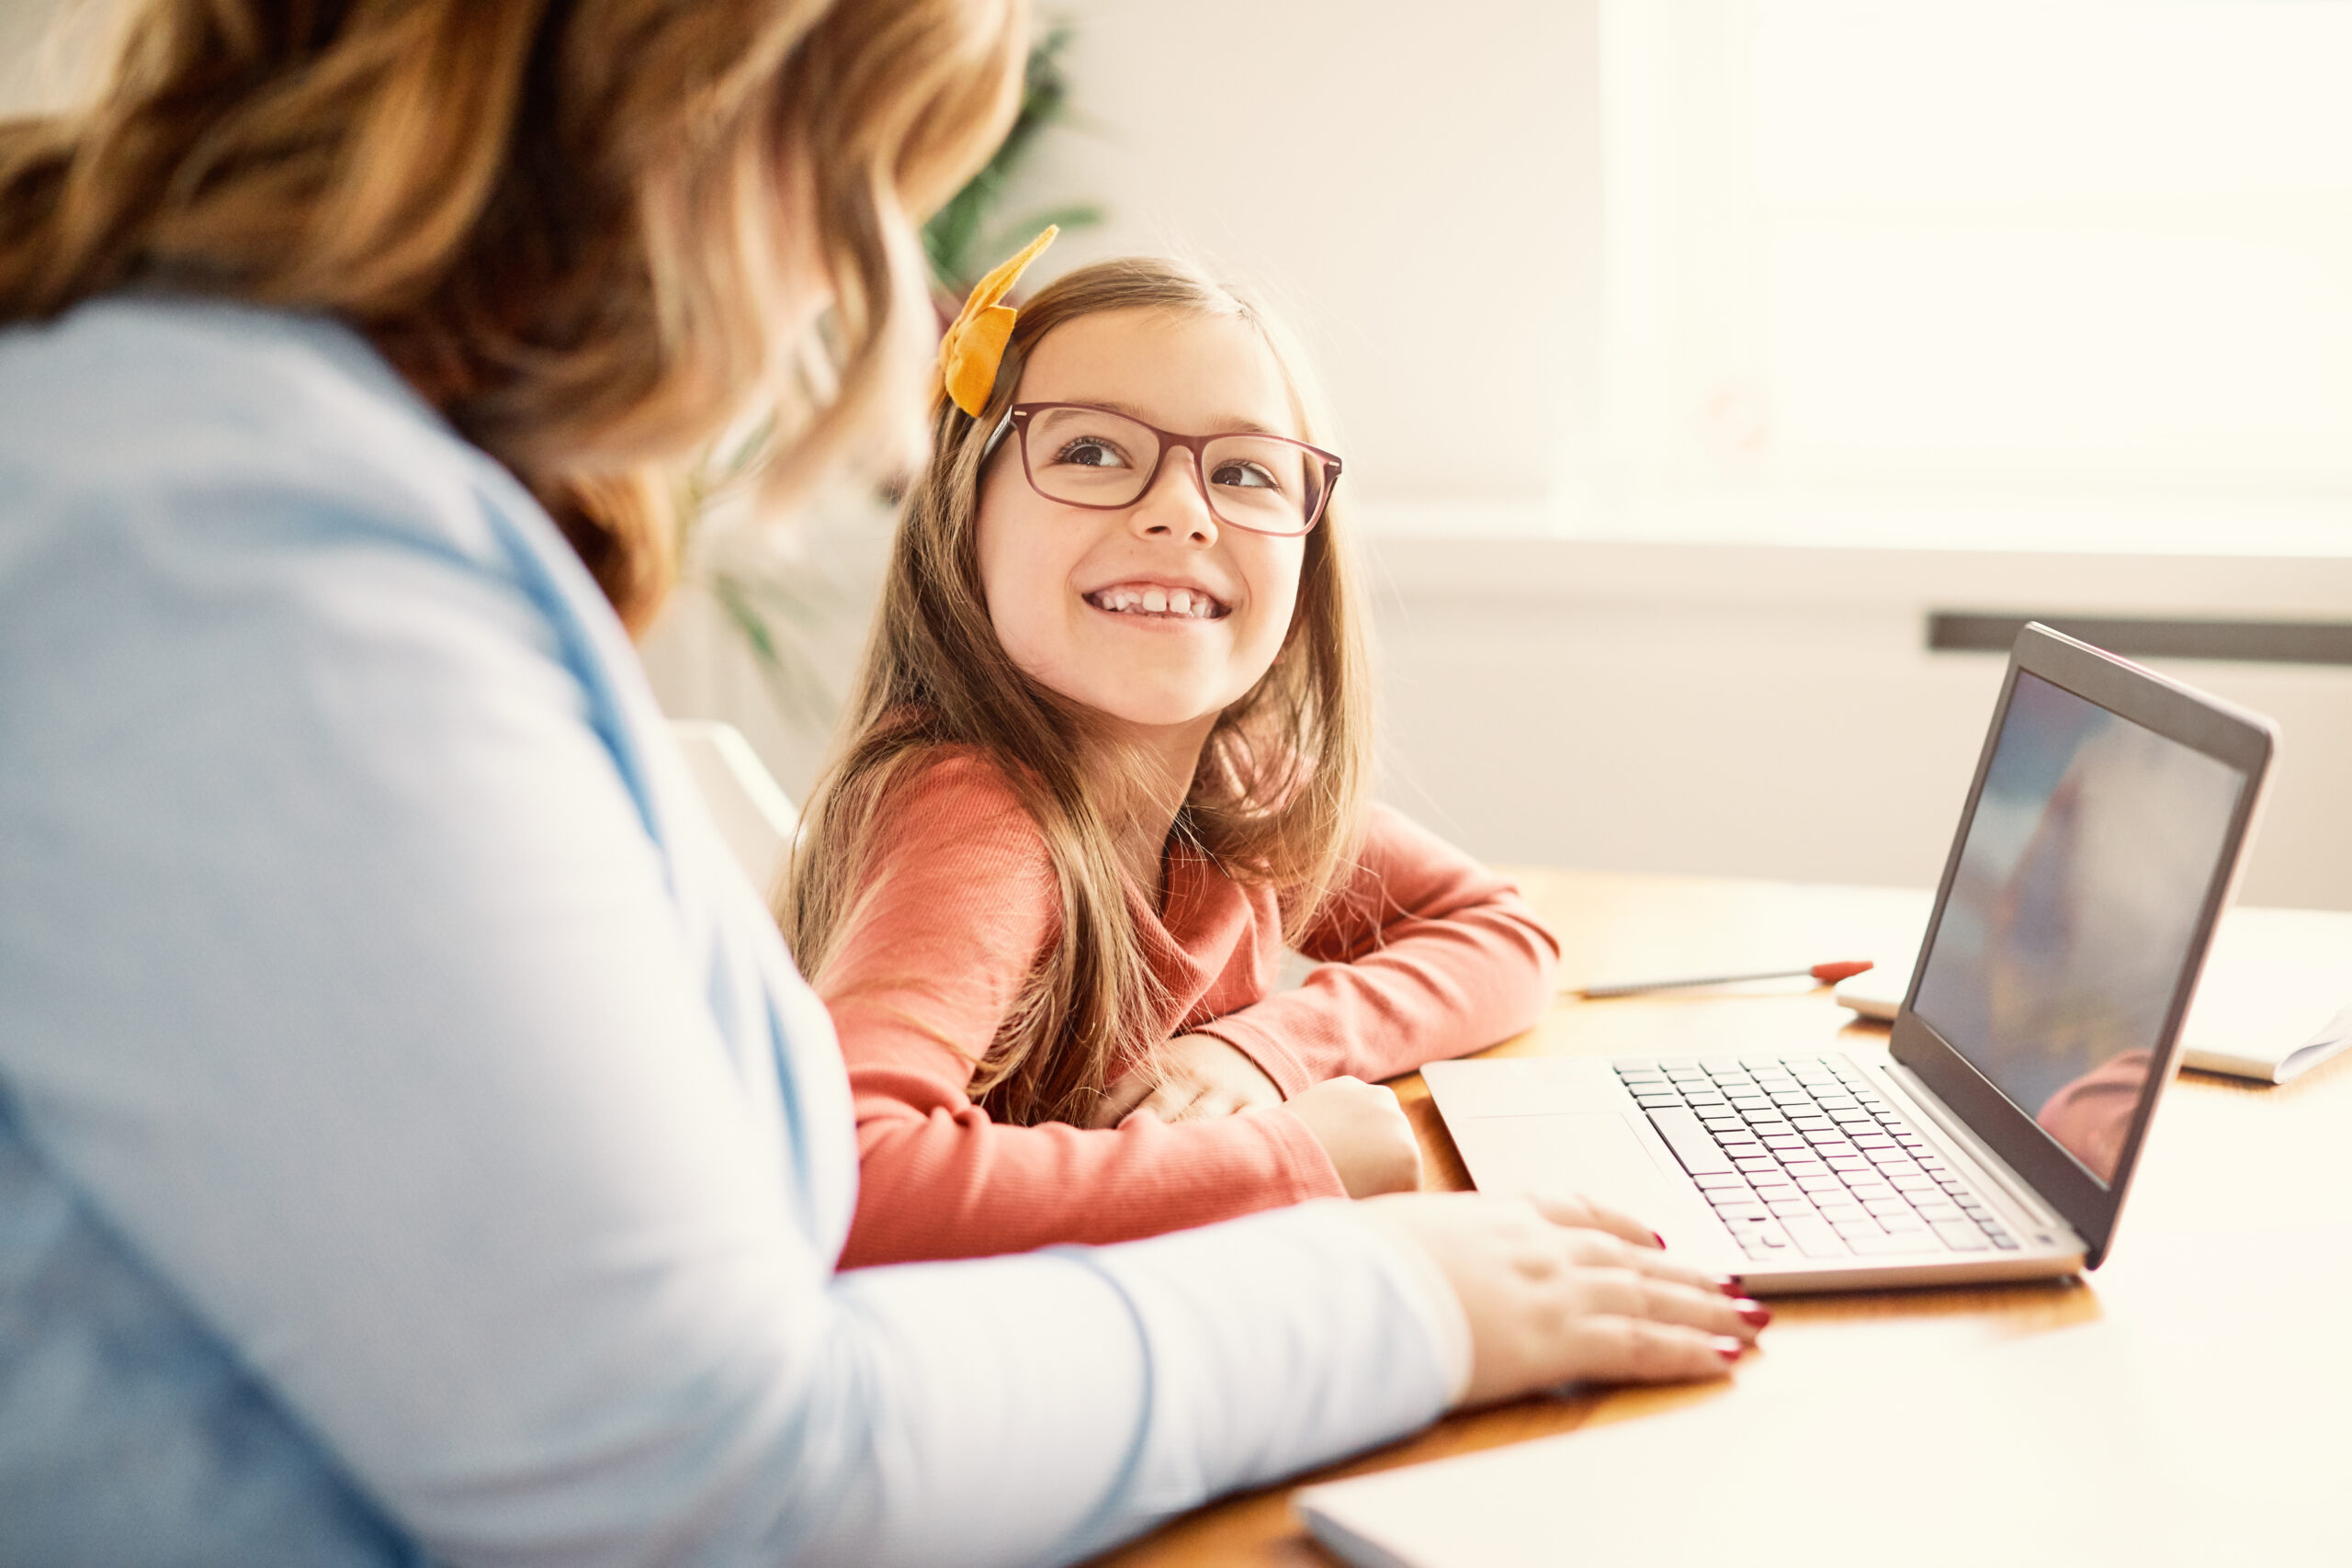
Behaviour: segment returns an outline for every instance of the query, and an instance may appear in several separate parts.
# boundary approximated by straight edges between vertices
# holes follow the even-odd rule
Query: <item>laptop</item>
[[[1756,1053],[1727,1038],[1720,1054],[1620,1058],[1530,1057],[1429,1063],[1422,1075],[1475,1183],[1481,1190],[1581,1192],[1641,1218],[1693,1264],[1736,1276],[1756,1294],[2065,1276],[2105,1258],[2157,1105],[2177,1066],[2181,1031],[2214,930],[2242,865],[2277,740],[2269,721],[2035,624],[2018,636],[1909,985],[1883,1048]]]

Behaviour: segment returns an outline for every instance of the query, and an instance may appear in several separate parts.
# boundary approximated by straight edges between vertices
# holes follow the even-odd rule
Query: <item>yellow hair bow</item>
[[[1017,315],[1016,309],[1001,302],[1027,266],[1052,243],[1058,233],[1058,226],[1048,226],[1018,254],[986,275],[975,288],[942,341],[940,361],[943,382],[950,399],[967,414],[977,417],[987,404]]]

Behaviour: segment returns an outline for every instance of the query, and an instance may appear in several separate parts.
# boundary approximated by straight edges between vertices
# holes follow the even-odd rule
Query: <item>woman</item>
[[[200,1563],[1042,1561],[1080,1556],[1179,1508],[1409,1429],[1460,1398],[1499,1398],[1569,1376],[1702,1376],[1747,1335],[1722,1299],[1590,1211],[1432,1197],[1316,1206],[1129,1247],[833,1276],[854,1191],[851,1120],[829,1026],[695,798],[628,647],[667,584],[669,476],[726,426],[779,409],[784,484],[898,419],[927,351],[912,220],[971,170],[1009,116],[1023,47],[1018,5],[973,1],[156,0],[134,19],[107,91],[89,113],[0,131],[0,1561]],[[820,308],[844,353],[834,398],[805,419],[783,397]]]

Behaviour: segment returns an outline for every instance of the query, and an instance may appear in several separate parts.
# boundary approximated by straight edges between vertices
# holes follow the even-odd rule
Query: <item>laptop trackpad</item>
[[[1480,1190],[1579,1194],[1599,1201],[1671,1235],[1679,1229],[1691,1235],[1692,1211],[1702,1208],[1679,1168],[1668,1179],[1623,1115],[1613,1111],[1467,1118],[1457,1141]],[[1702,1224],[1710,1239],[1721,1230],[1709,1214]]]

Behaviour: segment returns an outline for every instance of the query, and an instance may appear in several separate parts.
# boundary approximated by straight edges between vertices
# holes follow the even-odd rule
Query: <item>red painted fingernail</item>
[[[1734,1305],[1738,1315],[1748,1324],[1759,1329],[1770,1323],[1773,1315],[1769,1308],[1751,1299],[1742,1297],[1735,1299]]]
[[[1719,1337],[1713,1340],[1713,1346],[1718,1355],[1726,1362],[1737,1362],[1747,1348],[1744,1343],[1736,1338]]]
[[[1666,1248],[1667,1244],[1662,1235],[1653,1230],[1650,1234],[1657,1247],[1662,1250]]]
[[[1736,1276],[1720,1277],[1715,1282],[1720,1292],[1726,1296],[1737,1299],[1744,1299],[1746,1294],[1743,1281]]]

